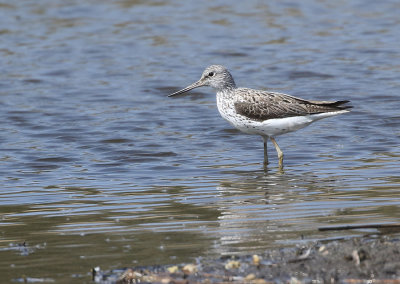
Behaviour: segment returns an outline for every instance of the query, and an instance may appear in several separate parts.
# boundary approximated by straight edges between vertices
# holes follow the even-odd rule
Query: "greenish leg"
[[[276,141],[273,137],[270,137],[270,139],[274,145],[278,155],[279,163],[279,168],[282,169],[283,169],[283,153],[279,147]]]
[[[269,162],[268,163],[268,158],[267,145],[268,137],[263,137],[264,141],[264,164],[263,162],[264,168],[266,168]]]

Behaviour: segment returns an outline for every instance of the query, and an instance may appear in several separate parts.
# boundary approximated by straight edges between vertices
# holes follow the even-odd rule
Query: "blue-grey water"
[[[170,264],[193,261],[196,257],[259,253],[269,248],[284,247],[320,240],[381,233],[374,230],[318,232],[319,227],[338,225],[400,222],[400,184],[400,22],[398,1],[228,1],[144,1],[132,0],[36,1],[20,0],[0,3],[0,179],[0,278],[4,281],[55,281],[59,283],[90,282],[90,269],[95,266],[108,269],[137,265]],[[205,88],[192,91],[187,97],[167,98],[169,94],[197,80],[205,67],[212,64],[223,64],[229,68],[239,86],[273,90],[309,99],[327,100],[350,99],[354,108],[351,113],[318,122],[300,131],[279,137],[277,141],[285,154],[285,172],[278,171],[275,149],[269,144],[271,166],[267,172],[262,169],[263,150],[261,137],[240,134],[218,115],[213,90]]]

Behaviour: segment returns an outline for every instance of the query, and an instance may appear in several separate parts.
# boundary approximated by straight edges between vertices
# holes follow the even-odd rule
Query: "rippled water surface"
[[[107,269],[136,265],[169,264],[194,261],[195,257],[258,252],[269,248],[291,246],[302,242],[380,233],[374,230],[319,232],[317,228],[335,225],[399,222],[400,182],[400,120],[399,109],[400,79],[400,22],[398,1],[241,1],[136,1],[132,0],[98,1],[23,1],[0,3],[0,108],[0,178],[0,277],[3,281],[32,280],[53,280],[59,283],[90,282],[90,269],[95,266]],[[278,171],[275,150],[269,145],[271,167],[265,173],[262,167],[263,151],[261,137],[240,134],[219,116],[212,89],[196,89],[187,97],[169,98],[165,96],[197,80],[205,67],[212,64],[223,64],[229,68],[239,86],[279,91],[309,99],[349,99],[355,107],[351,113],[319,122],[297,132],[278,137],[279,144],[285,154],[285,172]]]

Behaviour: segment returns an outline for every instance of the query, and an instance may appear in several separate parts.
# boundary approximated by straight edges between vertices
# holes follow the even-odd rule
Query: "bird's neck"
[[[223,81],[218,84],[217,91],[218,92],[224,92],[228,93],[232,92],[237,88],[235,82],[233,78],[229,72],[227,72],[224,76]]]
[[[216,89],[217,93],[221,93],[225,95],[223,96],[229,96],[229,94],[233,94],[235,89],[237,88],[234,82],[234,81],[230,82],[229,82],[220,87],[221,88]]]
[[[230,99],[232,99],[234,95],[234,90],[235,92],[236,87],[225,87],[227,88],[222,88],[218,90],[217,91],[217,97],[218,97],[225,100]]]

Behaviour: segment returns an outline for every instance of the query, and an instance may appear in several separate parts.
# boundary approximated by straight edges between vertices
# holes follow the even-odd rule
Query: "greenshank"
[[[275,139],[276,136],[301,129],[309,125],[313,122],[321,119],[345,113],[353,106],[343,105],[349,102],[348,100],[334,101],[321,101],[307,100],[281,93],[237,87],[231,74],[224,66],[218,65],[212,65],[207,67],[198,81],[181,90],[169,95],[169,97],[185,93],[195,88],[206,86],[210,86],[216,90],[217,106],[221,116],[237,129],[245,133],[260,135],[263,137],[264,145],[264,167],[266,168],[268,164],[267,145],[268,138],[272,142],[277,152],[279,161],[279,168],[283,170],[283,153],[279,147]]]

